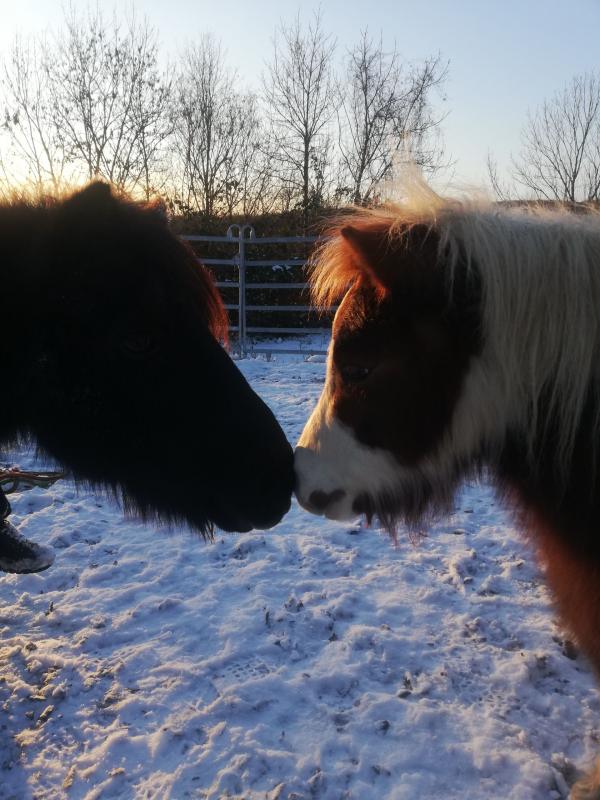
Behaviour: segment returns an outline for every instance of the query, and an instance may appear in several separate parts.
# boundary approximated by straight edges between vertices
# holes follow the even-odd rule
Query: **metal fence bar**
[[[286,267],[301,266],[306,263],[306,259],[291,259],[250,260],[246,260],[246,267]],[[237,262],[235,258],[197,258],[198,263],[205,265],[235,266]]]
[[[257,347],[248,341],[248,334],[257,333],[288,334],[318,334],[325,335],[329,332],[329,328],[299,327],[248,326],[247,313],[264,311],[289,313],[293,312],[308,313],[315,310],[309,305],[267,305],[247,304],[247,291],[254,289],[293,289],[307,289],[306,282],[247,282],[246,273],[248,268],[259,267],[297,267],[306,264],[306,259],[294,257],[277,259],[247,259],[247,247],[255,245],[272,244],[313,244],[319,240],[318,236],[266,237],[257,238],[251,224],[234,224],[229,227],[225,236],[202,235],[189,235],[181,237],[191,242],[228,243],[236,246],[236,251],[231,258],[198,258],[199,262],[208,266],[229,266],[237,269],[237,280],[223,280],[215,282],[218,289],[238,289],[238,303],[225,303],[225,309],[238,312],[238,325],[229,325],[229,330],[238,334],[238,346],[240,355],[244,356],[248,352],[273,352],[305,354],[323,354],[327,351],[308,347],[292,348],[282,348]]]
[[[307,285],[306,282],[290,283],[269,282],[257,283],[252,282],[245,285],[248,290],[253,289],[307,289]]]
[[[302,348],[291,348],[257,347],[253,345],[250,350],[251,355],[254,355],[264,354],[269,362],[274,354],[288,354],[297,355],[312,356],[316,355],[323,356],[327,355],[327,351],[310,347]]]
[[[252,305],[246,304],[246,311],[271,311],[294,312],[311,312],[318,313],[317,309],[310,305],[282,305],[284,304],[276,305],[277,304],[269,305]]]
[[[287,259],[248,260],[246,260],[246,267],[286,267],[301,266],[306,263],[306,259],[294,258]]]
[[[245,329],[249,333],[269,333],[280,334],[285,333],[308,334],[312,333],[317,334],[322,334],[324,335],[329,333],[329,328],[291,327],[282,328],[280,327],[254,326],[249,326]]]
[[[255,241],[258,244],[299,243],[315,243],[322,237],[316,236],[295,236],[289,237],[283,236],[281,237],[261,237]]]
[[[281,283],[277,282],[253,283],[246,282],[246,290],[257,289],[271,289],[275,290],[280,289],[307,289],[307,285],[305,282],[299,283]],[[239,281],[218,281],[214,284],[219,288],[239,288]]]
[[[236,239],[232,236],[226,235],[222,236],[208,235],[184,235],[180,237],[187,241],[217,242],[231,242],[233,237],[234,240]]]
[[[257,244],[296,243],[313,243],[319,240],[320,236],[304,236],[284,237],[261,237],[257,240]],[[214,235],[184,235],[180,238],[190,241],[223,242],[230,242],[238,238],[232,234],[231,236],[227,235],[222,236]],[[229,227],[239,229],[239,225],[236,224]],[[253,227],[244,225],[241,227]]]
[[[229,259],[213,258],[204,258],[202,259],[197,259],[199,263],[209,266],[237,266],[237,261],[233,258]]]

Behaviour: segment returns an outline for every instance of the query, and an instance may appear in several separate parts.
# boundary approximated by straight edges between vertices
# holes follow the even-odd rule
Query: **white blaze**
[[[316,511],[309,498],[314,491],[330,493],[341,489],[345,494],[325,509],[325,514],[329,519],[346,520],[357,516],[357,512],[353,511],[352,504],[358,496],[365,493],[374,496],[383,491],[392,491],[399,478],[398,472],[403,470],[388,451],[365,446],[358,441],[350,428],[337,420],[331,412],[330,365],[326,384],[318,403],[303,431],[295,451],[296,493],[300,504],[308,510]]]

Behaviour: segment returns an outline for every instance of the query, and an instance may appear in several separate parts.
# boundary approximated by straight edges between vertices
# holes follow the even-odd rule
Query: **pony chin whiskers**
[[[135,521],[145,524],[159,525],[186,530],[195,535],[199,535],[205,541],[214,541],[214,534],[215,526],[213,522],[207,519],[195,524],[181,514],[164,510],[160,510],[133,497],[121,488],[117,488],[114,496],[117,503],[121,506],[126,517]],[[169,529],[169,533],[174,532]]]
[[[399,544],[400,528],[406,533],[411,544],[415,546],[427,536],[428,529],[437,521],[452,512],[456,491],[441,492],[427,491],[422,487],[409,498],[410,492],[400,490],[396,491],[382,491],[374,496],[362,495],[357,499],[356,507],[364,517],[369,528],[376,519],[390,537],[395,545]]]

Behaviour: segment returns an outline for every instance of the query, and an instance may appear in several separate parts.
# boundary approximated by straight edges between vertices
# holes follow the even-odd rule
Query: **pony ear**
[[[152,214],[156,220],[162,222],[166,227],[168,224],[168,214],[166,205],[162,199],[158,199],[151,201],[145,205],[146,210]]]
[[[113,194],[109,184],[101,181],[95,181],[75,193],[65,200],[64,207],[72,212],[90,219],[91,221],[100,219],[113,211],[117,204],[117,201]]]
[[[383,289],[390,290],[406,273],[411,268],[427,263],[436,264],[437,258],[438,236],[428,225],[419,224],[408,227],[401,234],[391,233],[389,223],[359,227],[349,225],[341,228],[340,234],[353,259],[362,271],[367,273],[373,283]]]
[[[361,228],[348,225],[340,229],[340,234],[358,262],[361,266],[366,267],[370,265],[373,259],[378,260],[385,255],[389,238],[388,234],[389,228],[380,226],[376,227],[368,227]]]
[[[84,202],[93,204],[98,203],[104,203],[113,199],[112,191],[110,185],[103,181],[97,180],[92,182],[82,189],[74,193],[69,200],[73,201]]]

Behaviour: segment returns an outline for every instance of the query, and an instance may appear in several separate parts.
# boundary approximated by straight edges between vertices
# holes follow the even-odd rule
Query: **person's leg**
[[[0,486],[0,521],[6,519],[11,512],[10,504],[3,491]]]
[[[28,540],[20,534],[16,527],[11,524],[7,518],[11,512],[11,508],[5,494],[0,487],[0,571],[15,573],[28,573],[42,571],[50,567],[54,560],[54,553],[51,548],[39,545]]]

